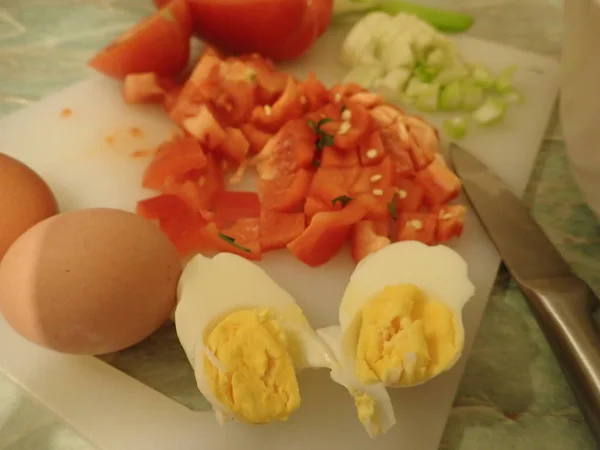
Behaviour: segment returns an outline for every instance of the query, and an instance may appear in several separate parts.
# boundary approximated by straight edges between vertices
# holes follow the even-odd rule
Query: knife
[[[536,222],[519,198],[513,194],[505,183],[473,155],[452,143],[449,150],[450,163],[462,181],[465,193],[508,269],[527,299],[530,307],[552,348],[567,380],[579,403],[585,418],[596,439],[600,444],[600,331],[593,319],[600,313],[600,300],[586,283],[576,276]]]

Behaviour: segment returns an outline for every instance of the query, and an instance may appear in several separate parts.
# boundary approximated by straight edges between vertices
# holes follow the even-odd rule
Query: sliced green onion
[[[460,80],[464,79],[469,76],[469,72],[465,66],[460,63],[456,63],[444,69],[439,72],[434,81],[439,84],[448,84]]]
[[[441,69],[448,64],[449,60],[449,56],[442,48],[437,48],[430,51],[426,57],[426,65],[432,68]]]
[[[419,110],[429,112],[437,110],[440,90],[440,86],[436,84],[428,84],[420,93],[416,98],[415,105]]]
[[[484,101],[484,103],[476,110],[472,114],[473,119],[480,125],[489,125],[500,121],[503,117],[506,110],[506,104],[501,100],[494,97],[490,97]]]
[[[485,94],[484,89],[480,86],[475,85],[472,81],[468,79],[463,81],[462,100],[462,105],[465,110],[469,111],[473,111],[480,107],[483,103],[485,99]]]
[[[411,98],[415,98],[421,95],[422,92],[426,92],[431,85],[422,81],[416,77],[412,77],[409,81],[406,87],[405,93],[407,97]]]
[[[460,108],[462,103],[462,83],[458,81],[455,81],[443,87],[440,94],[439,99],[439,105],[440,109],[447,111],[452,111],[456,110]]]
[[[387,73],[384,77],[377,81],[375,85],[376,89],[383,91],[384,94],[396,95],[404,90],[411,76],[411,71],[407,69],[401,68],[396,68]]]
[[[476,86],[480,86],[486,89],[492,86],[494,82],[494,79],[489,69],[483,65],[477,64],[473,66],[471,73],[471,78]]]
[[[508,104],[520,104],[524,103],[524,96],[519,92],[513,89],[504,93],[502,97],[504,101]]]
[[[376,66],[355,66],[349,71],[343,79],[341,83],[355,83],[368,89],[374,87],[377,82],[385,73],[383,68]]]
[[[510,66],[503,69],[498,76],[494,83],[494,87],[498,92],[502,93],[506,92],[512,88],[512,76],[516,70],[516,66]]]
[[[436,75],[436,71],[433,68],[420,64],[415,67],[413,71],[414,75],[418,77],[422,82],[429,83],[433,81]]]
[[[467,133],[468,129],[468,125],[467,120],[461,116],[458,116],[445,120],[443,124],[444,129],[449,136],[454,139],[461,139],[465,137]]]

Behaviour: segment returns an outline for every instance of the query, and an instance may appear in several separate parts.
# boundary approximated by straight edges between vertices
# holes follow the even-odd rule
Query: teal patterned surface
[[[550,350],[518,290],[505,271],[501,269],[441,444],[443,450],[587,450],[596,447]],[[149,0],[0,0],[0,114],[9,113],[86,77],[89,72],[84,63],[100,47],[152,9]],[[528,188],[526,199],[535,216],[580,275],[600,291],[600,275],[596,269],[600,248],[600,233],[597,222],[583,201],[569,173],[559,127],[555,121],[550,127]],[[562,3],[554,0],[434,0],[421,3],[462,10],[476,16],[474,35],[555,57],[559,56],[562,31]],[[0,450],[87,450],[93,448],[49,411],[26,395],[4,375],[0,374]],[[174,335],[165,329],[152,338],[143,351],[138,348],[108,358],[109,362],[184,402],[196,397],[188,374],[171,373],[168,363],[161,368],[152,368],[147,350],[158,342],[173,348],[173,361],[183,357],[176,341],[164,342]]]

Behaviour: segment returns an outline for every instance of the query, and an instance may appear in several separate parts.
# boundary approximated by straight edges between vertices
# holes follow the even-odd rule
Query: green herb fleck
[[[316,168],[319,168],[321,166],[321,162],[319,160],[315,159],[312,162],[312,166]]]
[[[348,196],[343,195],[337,197],[332,200],[332,206],[334,206],[335,208],[336,203],[340,203],[342,207],[344,207],[352,200],[354,200],[352,198]]]
[[[347,108],[347,106],[346,105],[342,105],[341,108],[340,112],[343,113]]]
[[[389,212],[391,217],[394,221],[397,220],[398,200],[398,194],[396,191],[393,196],[391,201],[387,204],[387,208]]]
[[[318,151],[321,151],[325,146],[334,146],[334,137],[321,129],[322,125],[323,125],[332,121],[332,119],[328,118],[323,118],[316,123],[310,119],[307,123],[312,130],[317,134],[317,138],[315,144]]]
[[[219,233],[219,237],[230,244],[239,249],[245,252],[251,253],[251,250],[236,243],[234,238],[226,235],[220,232]]]

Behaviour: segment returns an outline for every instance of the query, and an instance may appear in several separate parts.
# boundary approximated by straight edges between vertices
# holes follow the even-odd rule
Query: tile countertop
[[[441,445],[441,449],[480,450],[516,449],[521,450],[585,450],[594,448],[593,441],[555,360],[528,310],[520,293],[505,272],[501,270],[472,353]],[[150,0],[0,0],[0,114],[6,114],[84,78],[89,73],[84,63],[93,52],[151,10]],[[535,216],[580,275],[600,291],[600,271],[594,270],[600,254],[600,234],[595,220],[583,201],[568,171],[563,144],[557,126],[551,126],[539,156],[526,196]],[[555,57],[559,55],[562,30],[562,3],[558,0],[435,0],[426,3],[462,10],[475,16],[476,23],[472,30],[473,35]],[[87,450],[93,448],[49,411],[27,396],[5,376],[0,373],[0,450]]]

